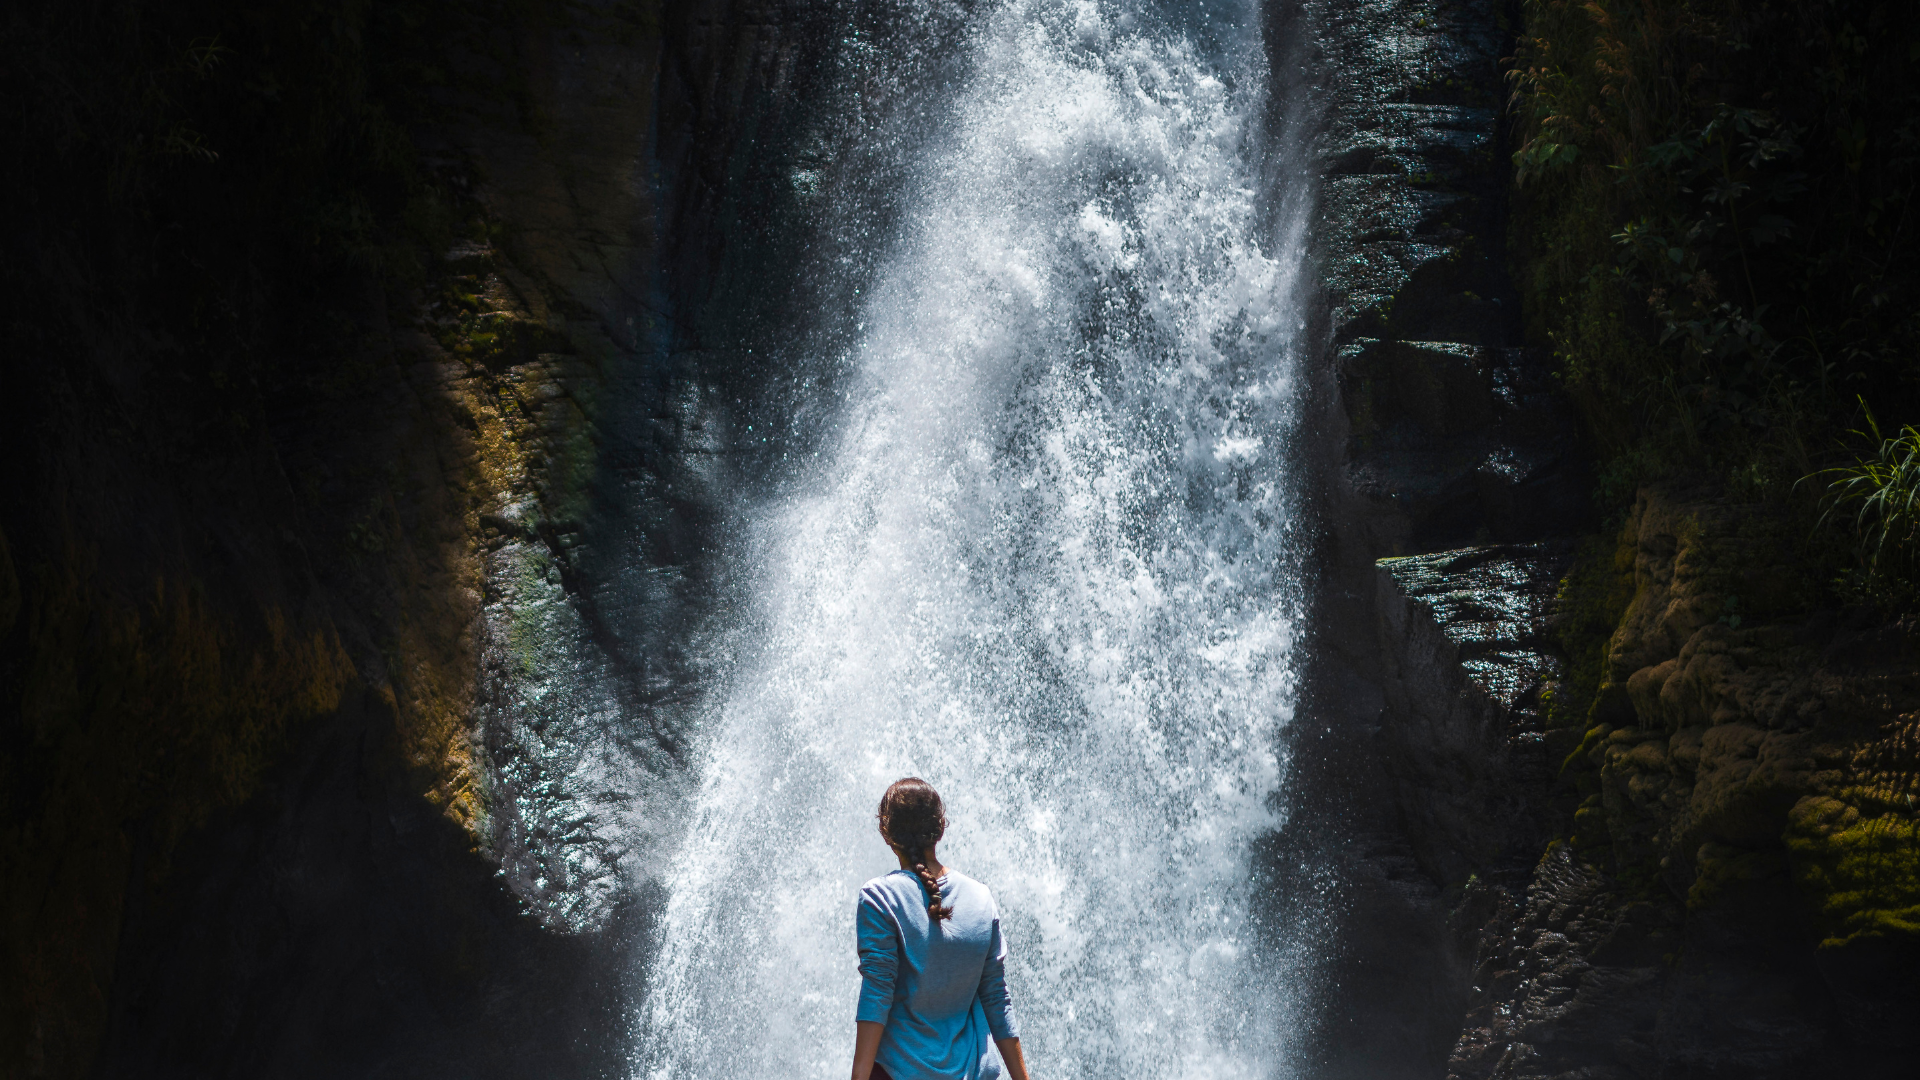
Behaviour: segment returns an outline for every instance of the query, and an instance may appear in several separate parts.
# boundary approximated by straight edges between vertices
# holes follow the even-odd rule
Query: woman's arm
[[[1008,1072],[1008,1080],[1029,1080],[1018,1036],[994,1040]],[[866,1080],[858,1071],[857,1062],[855,1080]]]
[[[879,904],[863,893],[856,910],[857,947],[862,986],[856,1011],[856,1040],[852,1080],[870,1080],[878,1048],[893,1001],[898,961],[898,932]]]
[[[997,1044],[1016,1041],[1019,1035],[1015,1012],[1005,980],[1005,962],[1007,951],[998,920],[994,919],[988,950],[982,968],[977,994],[991,1035]]]
[[[988,952],[983,968],[977,996],[983,1008],[989,1030],[1005,1064],[1009,1080],[1028,1080],[1010,995],[1006,986],[1004,965],[1006,957],[1006,948],[997,917],[993,922]]]
[[[882,1022],[856,1021],[856,1040],[851,1080],[870,1080],[884,1026]],[[1023,1074],[1013,1080],[1025,1080]],[[1019,1053],[1016,1045],[1015,1054]]]

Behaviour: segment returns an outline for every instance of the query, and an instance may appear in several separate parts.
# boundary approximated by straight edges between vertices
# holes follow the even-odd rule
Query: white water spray
[[[1279,952],[1250,915],[1249,843],[1276,826],[1301,612],[1288,449],[1298,394],[1293,344],[1301,223],[1260,230],[1257,214],[1264,63],[1250,11],[1202,44],[1167,21],[1119,3],[1012,0],[983,24],[950,131],[931,140],[897,243],[867,297],[851,392],[819,472],[755,524],[752,642],[706,720],[692,822],[666,881],[670,894],[639,1020],[636,1075],[650,1078],[845,1077],[857,994],[852,920],[857,886],[893,865],[873,824],[878,795],[897,776],[922,775],[947,798],[950,824],[942,858],[995,889],[1011,946],[1010,977],[1029,1059],[1044,1080],[1270,1077],[1286,1055],[1295,997]]]

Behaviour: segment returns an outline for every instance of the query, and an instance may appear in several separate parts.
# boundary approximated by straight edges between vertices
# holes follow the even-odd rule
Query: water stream
[[[857,983],[852,926],[857,886],[892,866],[872,818],[880,791],[897,776],[921,775],[946,795],[951,822],[942,857],[995,889],[1012,949],[1011,978],[1030,1060],[1045,1079],[1281,1076],[1302,1006],[1297,941],[1255,918],[1249,845],[1279,826],[1303,602],[1290,448],[1299,395],[1296,296],[1304,222],[1271,157],[1265,50],[1251,5],[1010,0],[981,11],[941,129],[921,138],[898,228],[863,292],[853,353],[818,360],[846,368],[833,435],[773,501],[745,510],[747,578],[733,669],[704,707],[689,825],[663,882],[669,895],[636,1024],[635,1076],[652,1078],[845,1077]]]

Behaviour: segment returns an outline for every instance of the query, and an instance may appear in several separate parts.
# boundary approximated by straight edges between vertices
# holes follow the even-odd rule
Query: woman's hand
[[[884,1028],[884,1023],[859,1020],[856,1024],[856,1041],[851,1080],[869,1080],[873,1069],[878,1047]],[[1024,1074],[1014,1080],[1024,1080]]]
[[[1008,1072],[1008,1080],[1029,1080],[1029,1075],[1025,1067],[1019,1037],[994,1040]],[[855,1080],[864,1080],[864,1077],[857,1073],[857,1064]]]

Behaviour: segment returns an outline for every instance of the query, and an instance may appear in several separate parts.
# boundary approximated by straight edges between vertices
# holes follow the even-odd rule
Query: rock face
[[[251,14],[218,37],[229,81],[159,58],[158,75],[188,81],[226,172],[146,193],[159,240],[67,242],[58,190],[41,184],[42,312],[17,335],[37,361],[18,387],[39,426],[0,435],[17,468],[0,521],[0,763],[7,783],[0,860],[26,882],[6,906],[0,1071],[25,1074],[600,1075],[619,1071],[632,943],[644,927],[644,880],[675,809],[687,684],[701,676],[701,621],[720,591],[709,559],[716,507],[737,480],[732,421],[756,376],[712,349],[710,307],[768,179],[787,184],[783,113],[822,57],[797,48],[821,17],[768,4],[583,4],[558,13],[433,2],[416,11],[343,9],[333,38]],[[306,159],[249,166],[259,114],[257,68],[280,55],[335,65],[283,101],[320,98],[318,131],[345,131],[347,168],[366,168],[365,145],[439,186],[416,210],[452,234],[417,275],[389,284],[363,262],[309,274],[296,256],[252,250],[246,208]],[[340,114],[396,72],[424,95],[413,131],[354,127],[394,101]],[[101,28],[94,10],[47,26],[49,56]],[[211,0],[171,13],[188,30],[234,16]],[[393,21],[419,17],[433,29],[395,44]],[[204,249],[174,260],[172,237],[193,231]],[[148,260],[187,280],[141,277]],[[139,300],[95,305],[92,288]]]
[[[1466,908],[1493,912],[1481,927],[1469,1025],[1450,1062],[1454,1076],[1551,1077],[1580,1068],[1595,1076],[1897,1076],[1909,1068],[1920,999],[1897,975],[1915,961],[1909,929],[1914,896],[1908,729],[1917,687],[1914,652],[1906,627],[1881,625],[1866,611],[1792,615],[1807,606],[1795,592],[1792,535],[1763,508],[1697,500],[1657,489],[1642,494],[1612,563],[1631,580],[1631,600],[1606,646],[1604,676],[1562,775],[1586,797],[1572,816],[1571,840],[1551,847],[1524,890],[1476,882]]]
[[[1449,1076],[1467,1077],[1537,1075],[1609,1076],[1614,1062],[1653,1065],[1660,983],[1679,943],[1679,921],[1669,905],[1623,902],[1591,868],[1576,860],[1565,845],[1555,845],[1541,863],[1522,897],[1486,887],[1473,889],[1460,914],[1488,917],[1479,947],[1467,1025],[1449,1063]]]
[[[1499,60],[1504,35],[1497,4],[1384,3],[1305,6],[1303,21],[1315,38],[1308,76],[1328,109],[1314,151],[1322,175],[1317,250],[1324,300],[1326,346],[1308,435],[1326,533],[1319,550],[1324,575],[1293,803],[1299,837],[1333,867],[1338,954],[1329,958],[1324,1023],[1311,1075],[1333,1077],[1434,1076],[1442,1068],[1465,1013],[1472,945],[1447,921],[1470,874],[1522,875],[1547,835],[1542,686],[1559,668],[1544,629],[1557,579],[1569,559],[1564,537],[1585,527],[1584,478],[1568,412],[1552,395],[1544,356],[1519,347],[1518,307],[1504,274],[1505,154],[1501,146]]]
[[[1332,342],[1330,400],[1339,402],[1327,432],[1343,461],[1341,482],[1370,518],[1358,540],[1388,555],[1563,533],[1585,510],[1571,415],[1551,394],[1545,356],[1518,347],[1520,316],[1503,268],[1507,170],[1501,135],[1498,61],[1505,41],[1498,4],[1441,4],[1404,1],[1312,8],[1318,43],[1319,96],[1328,113],[1316,150],[1323,178],[1317,242]]]
[[[1326,83],[1320,264],[1328,314],[1317,418],[1327,528],[1324,585],[1294,821],[1335,867],[1339,937],[1316,1076],[1566,1077],[1896,1075],[1916,1024],[1915,997],[1892,973],[1913,962],[1912,735],[1915,659],[1907,630],[1858,611],[1814,614],[1789,526],[1757,508],[1675,491],[1644,491],[1615,548],[1571,541],[1592,528],[1571,413],[1554,398],[1544,356],[1521,348],[1501,250],[1506,169],[1498,119],[1501,12],[1492,4],[1383,3],[1308,10]]]
[[[1570,561],[1566,544],[1538,543],[1487,547],[1380,560],[1377,593],[1386,710],[1396,721],[1379,735],[1404,822],[1423,870],[1439,882],[1450,883],[1539,849],[1548,838],[1552,770],[1545,739],[1546,714],[1541,692],[1562,674],[1563,666],[1546,632],[1560,578]]]

